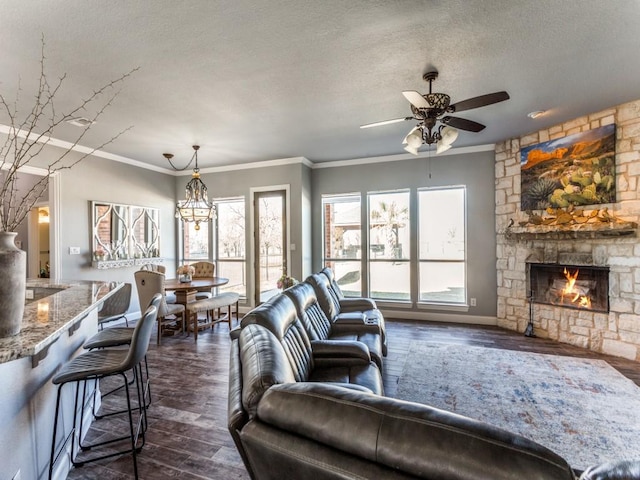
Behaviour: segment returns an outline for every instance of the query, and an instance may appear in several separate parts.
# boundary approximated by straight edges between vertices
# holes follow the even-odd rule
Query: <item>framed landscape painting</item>
[[[522,211],[544,209],[548,207],[563,208],[572,205],[576,206],[614,203],[616,199],[615,164],[615,123],[584,132],[522,148],[521,153],[521,207]]]

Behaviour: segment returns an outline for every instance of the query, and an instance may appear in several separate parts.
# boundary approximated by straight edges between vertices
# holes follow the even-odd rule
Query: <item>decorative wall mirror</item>
[[[99,202],[92,202],[92,248],[93,266],[101,269],[106,268],[124,267],[149,263],[160,263],[159,255],[160,250],[159,243],[160,234],[159,225],[159,210],[154,208]]]

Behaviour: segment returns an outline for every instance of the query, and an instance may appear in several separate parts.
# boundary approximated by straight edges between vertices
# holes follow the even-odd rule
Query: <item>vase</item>
[[[15,245],[16,232],[0,232],[0,272],[3,272],[0,276],[0,339],[18,334],[22,323],[25,305],[26,273],[26,253]]]
[[[179,281],[182,283],[188,283],[192,281],[192,278],[190,274],[181,274],[179,278]]]

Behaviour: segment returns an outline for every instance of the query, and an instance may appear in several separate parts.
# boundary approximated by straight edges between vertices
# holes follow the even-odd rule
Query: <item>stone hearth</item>
[[[552,305],[535,305],[534,331],[537,336],[550,338],[596,351],[640,361],[640,245],[636,225],[640,217],[640,100],[587,116],[519,138],[505,141],[496,146],[496,201],[498,325],[513,330],[524,332],[529,319],[529,307],[527,285],[527,262],[533,261],[574,265],[591,265],[609,268],[609,313],[564,308]],[[622,222],[623,228],[600,228],[580,234],[550,228],[535,230],[510,227],[526,217],[520,210],[520,148],[526,146],[588,130],[616,122],[616,175],[617,203],[606,206]]]

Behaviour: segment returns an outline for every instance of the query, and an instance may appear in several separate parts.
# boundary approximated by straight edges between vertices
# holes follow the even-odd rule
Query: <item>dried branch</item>
[[[40,65],[40,76],[33,106],[24,119],[19,120],[20,85],[14,102],[9,102],[4,95],[0,94],[0,107],[9,119],[7,137],[0,148],[0,169],[4,175],[0,187],[0,231],[14,231],[21,224],[47,187],[51,176],[55,173],[73,167],[89,156],[113,142],[132,127],[124,129],[100,145],[81,155],[76,159],[69,159],[69,154],[75,150],[95,122],[113,102],[120,92],[116,87],[139,69],[135,68],[102,86],[65,113],[57,113],[55,106],[55,99],[66,79],[66,74],[60,77],[55,84],[51,85],[48,80],[46,70],[45,43],[43,38]],[[51,140],[57,127],[74,118],[93,105],[98,105],[97,111],[88,119],[91,123],[82,130],[69,147],[59,154],[47,165],[45,175],[21,197],[18,192],[17,183],[19,170],[28,165],[39,156]],[[102,103],[98,101],[111,91],[114,91]]]

